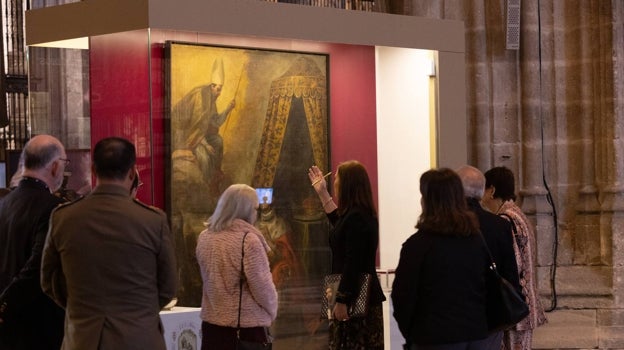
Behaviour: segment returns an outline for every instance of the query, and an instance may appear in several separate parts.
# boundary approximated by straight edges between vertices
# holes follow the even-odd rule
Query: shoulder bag
[[[529,315],[529,308],[522,295],[516,289],[516,288],[498,273],[495,262],[485,240],[481,234],[479,234],[484,244],[489,256],[490,260],[488,279],[490,279],[487,284],[486,311],[488,325],[488,329],[493,332],[509,329],[524,318]]]
[[[268,350],[272,349],[271,337],[270,336],[267,329],[265,328],[265,342],[258,342],[243,340],[240,337],[240,323],[241,313],[242,295],[243,283],[245,279],[244,272],[244,267],[243,263],[244,255],[244,242],[248,232],[246,232],[243,238],[242,243],[241,270],[240,280],[239,285],[239,301],[238,316],[236,336],[236,350]]]
[[[362,273],[359,278],[359,286],[357,295],[347,307],[349,317],[354,318],[364,317],[368,314],[371,285],[372,275],[368,273]],[[322,294],[321,313],[321,318],[332,319],[333,317],[333,309],[336,301],[336,297],[342,274],[331,274],[325,276],[323,280]]]

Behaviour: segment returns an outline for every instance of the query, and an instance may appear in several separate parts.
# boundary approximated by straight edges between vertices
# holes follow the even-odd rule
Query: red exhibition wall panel
[[[137,195],[142,201],[162,207],[162,200],[155,200],[158,196],[151,190],[156,188],[152,186],[153,158],[153,148],[151,128],[152,120],[150,116],[150,85],[147,32],[145,30],[90,37],[90,84],[91,106],[91,138],[92,148],[102,138],[116,136],[127,138],[135,144],[137,152],[137,167],[144,185],[139,191]]]
[[[332,168],[335,169],[339,163],[348,160],[357,160],[363,163],[367,168],[372,186],[375,203],[377,203],[378,175],[377,170],[376,104],[375,53],[374,47],[368,46],[340,45],[330,45],[330,133]]]
[[[162,209],[166,209],[165,198],[165,170],[167,162],[165,160],[168,155],[166,151],[165,119],[164,106],[164,88],[163,58],[164,52],[162,45],[154,44],[150,46],[151,56],[151,88],[152,96],[151,102],[152,114],[152,136],[151,140],[152,146],[152,176],[153,184],[152,189],[153,201],[152,205],[156,206]]]
[[[103,137],[115,135],[125,137],[137,144],[138,164],[145,187],[140,190],[138,196],[143,201],[165,209],[165,178],[167,150],[167,137],[164,130],[167,122],[164,104],[164,41],[171,40],[220,45],[324,53],[329,55],[330,152],[331,166],[334,171],[340,162],[355,159],[363,163],[368,169],[376,202],[378,180],[377,169],[375,47],[272,39],[255,39],[155,30],[151,30],[151,48],[149,48],[147,30],[93,37],[90,45],[91,68],[92,144]]]

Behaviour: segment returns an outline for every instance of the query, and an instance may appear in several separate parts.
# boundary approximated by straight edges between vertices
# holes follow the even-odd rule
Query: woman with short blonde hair
[[[196,256],[199,264],[203,285],[200,317],[202,321],[202,350],[213,349],[234,350],[236,346],[236,336],[240,318],[240,338],[248,341],[263,342],[268,341],[268,328],[276,318],[278,305],[276,288],[273,282],[267,254],[269,247],[260,231],[254,225],[257,219],[258,199],[255,191],[252,187],[242,184],[234,184],[227,188],[219,198],[215,211],[206,224],[207,228],[199,234],[196,250]],[[241,289],[240,282],[243,275],[244,281]]]

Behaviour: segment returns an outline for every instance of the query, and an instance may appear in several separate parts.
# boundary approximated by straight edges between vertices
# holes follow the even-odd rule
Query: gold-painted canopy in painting
[[[327,116],[327,78],[312,61],[305,57],[300,57],[284,75],[271,84],[269,101],[260,146],[253,177],[253,185],[257,187],[272,187],[281,152],[293,98],[302,98],[311,143],[314,162],[322,168],[328,166],[328,139]]]

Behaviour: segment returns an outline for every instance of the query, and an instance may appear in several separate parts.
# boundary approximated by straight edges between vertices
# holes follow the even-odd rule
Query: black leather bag
[[[364,317],[368,314],[372,275],[367,273],[364,273],[360,275],[358,294],[348,307],[348,313],[349,317],[354,318]],[[321,315],[322,318],[332,319],[333,317],[332,313],[336,298],[337,291],[341,280],[341,274],[333,274],[324,276],[322,292]]]
[[[523,296],[517,291],[515,287],[498,273],[495,263],[483,236],[481,235],[483,241],[490,258],[489,273],[487,277],[486,314],[487,316],[488,328],[491,332],[509,329],[529,315],[529,308]]]
[[[493,262],[490,268],[492,273],[490,285],[487,293],[486,314],[487,312],[488,329],[491,331],[498,331],[508,329],[512,327],[523,319],[529,315],[529,308],[523,297],[508,281],[498,274],[496,266]]]

